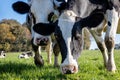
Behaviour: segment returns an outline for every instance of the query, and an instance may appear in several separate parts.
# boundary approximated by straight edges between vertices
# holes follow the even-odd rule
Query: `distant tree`
[[[21,26],[21,24],[15,20],[13,19],[2,19],[4,20],[0,21],[0,23],[4,23],[9,25],[11,27],[17,26]]]
[[[8,41],[10,41],[11,39],[11,41],[15,40],[15,36],[10,32],[10,26],[7,24],[2,23],[1,25],[0,23],[0,37],[1,43]]]
[[[0,41],[1,39],[0,45],[0,49],[5,49],[7,51],[11,51],[9,50],[14,51],[22,51],[26,50],[31,49],[30,46],[30,40],[31,36],[30,38],[30,33],[28,29],[27,28],[22,26],[20,23],[15,20],[12,19],[8,20],[5,19],[1,21],[0,24],[0,29],[1,27],[0,32]]]

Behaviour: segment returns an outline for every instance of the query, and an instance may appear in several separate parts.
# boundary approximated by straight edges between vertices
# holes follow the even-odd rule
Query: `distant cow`
[[[34,55],[32,51],[27,51],[29,52],[24,52],[18,56],[20,57],[18,58],[23,58],[27,59],[28,58],[33,57],[33,55]]]
[[[48,23],[49,23],[48,15],[51,13],[54,13],[55,9],[54,8],[54,4],[53,0],[28,0],[28,3],[26,3],[21,1],[15,2],[12,6],[15,11],[21,14],[27,14],[27,21],[26,19],[28,27],[28,28],[31,32],[32,36],[32,41],[31,39],[33,49],[35,53],[34,61],[36,65],[38,65],[42,66],[44,63],[43,59],[40,53],[41,53],[41,46],[45,46],[47,47],[48,59],[49,63],[51,63],[52,48],[52,44],[51,41],[52,43],[51,37],[47,35],[48,33],[49,35],[49,28],[48,31],[44,32],[46,31],[41,31],[44,33],[48,32],[47,33],[47,34],[46,35],[42,35],[37,33],[33,30],[33,26],[37,26],[42,27],[36,24],[41,23],[41,24]],[[53,54],[55,54],[55,63],[53,64],[56,66],[58,66],[58,62],[57,63],[56,61],[58,61],[58,52],[59,53],[55,46],[57,46],[57,44],[55,44],[53,50],[53,52],[56,52]],[[55,49],[56,51],[54,51]],[[49,27],[50,29],[50,26]]]
[[[0,51],[0,58],[5,58],[6,55],[5,51]]]
[[[112,71],[115,72],[116,68],[115,62],[114,59],[114,49],[115,43],[114,41],[118,24],[119,16],[120,12],[120,0],[55,0],[55,5],[59,6],[56,8],[58,9],[60,13],[60,17],[59,18],[55,23],[51,24],[45,23],[46,24],[40,23],[34,25],[33,30],[38,33],[44,35],[48,34],[48,29],[50,34],[51,33],[54,32],[58,43],[59,43],[59,45],[62,57],[62,63],[60,67],[62,73],[65,74],[77,73],[78,71],[78,65],[77,61],[80,54],[83,48],[83,36],[82,31],[84,27],[87,27],[95,39],[96,42],[103,56],[104,62],[104,64],[108,71]],[[105,40],[103,40],[101,36],[104,28],[105,24],[107,25],[106,35],[105,36]],[[50,28],[47,26],[51,26]],[[42,27],[37,27],[40,26]],[[43,31],[45,32],[42,32]]]

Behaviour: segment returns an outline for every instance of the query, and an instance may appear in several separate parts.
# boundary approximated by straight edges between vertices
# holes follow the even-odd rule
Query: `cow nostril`
[[[36,38],[36,44],[42,46],[47,45],[49,41],[49,38],[43,37],[39,38]]]
[[[46,38],[43,38],[42,42],[43,41],[47,41]]]
[[[73,65],[66,65],[68,66],[63,66],[61,69],[63,74],[73,74],[78,72],[78,70],[77,66]]]
[[[48,41],[44,38],[40,41],[45,42],[46,42]]]
[[[36,41],[40,41],[40,38],[37,38]]]
[[[71,70],[67,70],[66,73],[67,74],[71,74],[72,73]]]
[[[45,38],[45,41],[48,41],[48,38]]]

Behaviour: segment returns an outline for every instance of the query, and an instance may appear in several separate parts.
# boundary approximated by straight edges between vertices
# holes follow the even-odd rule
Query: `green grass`
[[[45,64],[44,66],[40,68],[35,66],[33,58],[25,59],[18,59],[18,55],[21,53],[7,53],[7,54],[6,58],[2,59],[0,59],[0,80],[120,80],[120,50],[116,50],[115,53],[115,58],[117,69],[116,73],[112,73],[107,71],[106,70],[103,65],[103,61],[102,56],[100,52],[101,51],[90,51],[86,50],[88,51],[83,51],[79,59],[79,72],[76,74],[62,75],[60,72],[59,68],[57,68],[53,67],[53,55],[52,58],[52,64],[48,64],[46,60],[47,60],[47,56],[45,52],[42,53],[43,59],[44,57]],[[60,60],[58,61],[61,61],[61,58],[59,58]]]

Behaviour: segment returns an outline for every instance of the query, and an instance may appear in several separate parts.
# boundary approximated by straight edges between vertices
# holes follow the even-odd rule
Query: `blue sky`
[[[19,1],[17,0],[0,0],[0,21],[3,19],[14,19],[21,23],[21,24],[25,22],[25,16],[27,15],[23,15],[19,14],[12,10],[12,3],[17,2],[15,1]],[[20,1],[24,1],[24,2],[28,0],[19,0]]]
[[[98,48],[96,43],[93,37],[91,39],[91,44],[90,49],[93,49]],[[120,42],[120,34],[116,34],[115,39],[115,44],[119,44]],[[102,37],[104,40],[105,33],[103,33]]]

